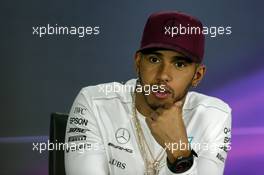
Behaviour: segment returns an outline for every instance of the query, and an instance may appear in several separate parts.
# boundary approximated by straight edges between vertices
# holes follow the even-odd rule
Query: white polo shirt
[[[124,86],[130,86],[135,87],[136,80],[132,79],[125,84],[115,83],[109,83],[86,87],[81,90],[74,102],[69,115],[66,131],[65,143],[69,146],[65,151],[65,167],[67,175],[144,175],[144,160],[141,155],[137,141],[137,136],[133,121],[132,100],[131,94]],[[229,149],[231,148],[230,144],[231,134],[231,109],[227,104],[217,98],[211,97],[195,92],[188,92],[183,108],[183,118],[190,144],[193,150],[198,154],[198,158],[194,158],[194,163],[192,167],[180,175],[218,175],[223,174],[225,160]],[[163,148],[156,142],[149,129],[145,121],[145,117],[138,112],[137,113],[144,135],[151,150],[156,156]],[[175,174],[168,169],[166,162],[166,154],[161,162],[164,165],[160,168],[159,175],[170,175]],[[111,87],[115,86],[117,91],[106,92],[102,87]]]

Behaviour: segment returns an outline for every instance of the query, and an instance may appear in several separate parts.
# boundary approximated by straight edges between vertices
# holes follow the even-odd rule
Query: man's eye
[[[152,56],[150,58],[149,56],[149,61],[152,63],[158,63],[160,61],[159,58]]]
[[[182,62],[176,62],[175,65],[177,68],[182,68],[186,66],[186,63]]]

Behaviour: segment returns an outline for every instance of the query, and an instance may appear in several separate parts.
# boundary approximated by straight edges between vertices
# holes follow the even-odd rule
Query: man
[[[204,36],[202,32],[202,25],[199,20],[184,13],[168,11],[151,14],[145,26],[140,48],[135,55],[135,62],[138,79],[129,80],[126,84],[110,83],[86,87],[81,90],[74,102],[70,113],[66,131],[66,142],[68,146],[65,152],[66,175],[104,175],[109,174],[118,175],[129,174],[138,175],[149,174],[170,175],[174,174],[189,175],[218,175],[223,174],[225,159],[230,148],[231,130],[231,110],[228,105],[219,99],[194,92],[189,92],[190,87],[196,87],[204,76],[206,68],[202,63],[204,51]]]

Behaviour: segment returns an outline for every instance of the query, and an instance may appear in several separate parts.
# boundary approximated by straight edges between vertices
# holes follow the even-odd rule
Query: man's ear
[[[140,52],[136,52],[134,56],[135,64],[135,69],[137,73],[138,75],[139,73],[140,62],[141,60],[142,54]]]
[[[206,66],[204,64],[200,64],[196,69],[196,72],[192,81],[192,86],[194,87],[198,86],[198,85],[201,81],[203,78],[206,72]]]

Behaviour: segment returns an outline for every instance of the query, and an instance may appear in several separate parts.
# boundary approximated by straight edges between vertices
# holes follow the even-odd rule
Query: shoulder
[[[225,113],[231,113],[231,109],[229,105],[221,99],[203,94],[196,92],[189,92],[186,98],[187,104],[183,107],[187,110],[194,110],[198,108],[204,108],[204,110],[213,110]]]
[[[203,139],[207,140],[208,141],[214,140],[224,133],[224,131],[223,133],[224,128],[231,128],[231,109],[229,105],[221,99],[214,97],[195,92],[189,92],[186,98],[186,104],[184,104],[184,111],[187,117],[190,116],[189,120],[196,124],[194,128],[196,132],[204,133],[202,135]]]
[[[215,97],[210,96],[195,92],[189,92],[186,98],[186,104],[184,104],[183,108],[185,115],[191,117],[192,121],[196,121],[195,123],[199,124],[199,126],[203,128],[203,127],[211,130],[215,130],[220,129],[225,125],[231,125],[231,109],[229,105],[225,102],[222,100]]]

